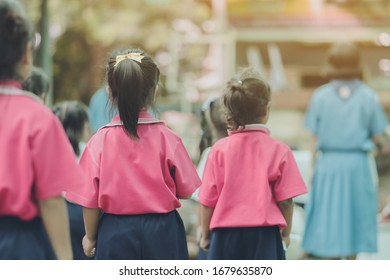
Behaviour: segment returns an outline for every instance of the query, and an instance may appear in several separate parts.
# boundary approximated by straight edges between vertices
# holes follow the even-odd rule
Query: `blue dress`
[[[387,118],[378,100],[376,92],[359,80],[342,81],[334,80],[315,91],[305,117],[305,127],[311,131],[317,138],[317,154],[309,200],[305,207],[306,213],[305,232],[302,246],[305,251],[319,257],[327,258],[352,256],[362,252],[375,252],[377,248],[377,175],[374,161],[370,153],[375,147],[371,137],[383,133],[387,125]]]

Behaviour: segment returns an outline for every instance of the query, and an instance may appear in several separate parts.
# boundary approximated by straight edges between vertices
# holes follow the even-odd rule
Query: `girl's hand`
[[[206,239],[202,236],[200,240],[200,246],[203,250],[208,251],[210,244],[210,239]]]
[[[286,248],[284,249],[287,249],[289,247],[290,243],[290,237],[288,236],[282,236],[283,241]]]
[[[95,254],[95,250],[96,240],[91,240],[85,235],[83,238],[82,243],[84,254],[89,257],[93,257]]]

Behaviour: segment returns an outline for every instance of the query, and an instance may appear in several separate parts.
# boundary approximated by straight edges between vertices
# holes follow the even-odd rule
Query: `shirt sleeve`
[[[371,136],[382,134],[385,130],[388,124],[388,120],[386,115],[381,105],[377,96],[376,94],[373,100],[372,113],[370,121],[370,128]]]
[[[215,159],[214,153],[210,152],[210,153],[207,159],[203,174],[202,180],[202,184],[200,188],[199,195],[199,202],[204,205],[208,207],[214,208],[218,200],[219,194],[217,186],[217,182],[216,171],[217,165]]]
[[[276,181],[274,185],[274,193],[276,201],[282,201],[306,193],[307,189],[292,153],[291,150],[287,150],[285,156],[283,157],[279,166],[279,177]]]
[[[68,200],[88,208],[98,208],[99,182],[99,166],[90,149],[88,145],[87,145],[83,152],[79,163],[87,178],[86,182],[83,186],[78,189],[75,189],[69,192],[67,192],[65,196]]]
[[[172,172],[176,185],[176,195],[179,197],[184,197],[191,196],[199,186],[200,186],[201,182],[194,165],[187,152],[181,140],[179,140],[178,144],[175,151],[174,158],[171,168],[174,171]]]
[[[36,130],[31,138],[32,160],[34,171],[34,182],[36,198],[42,200],[60,195],[70,189],[81,187],[85,182],[85,178],[82,171],[78,165],[74,152],[62,126],[58,119],[50,113],[41,117],[40,128]]]

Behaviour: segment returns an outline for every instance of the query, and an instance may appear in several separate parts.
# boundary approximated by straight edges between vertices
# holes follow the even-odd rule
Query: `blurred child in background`
[[[31,92],[35,94],[43,100],[43,103],[45,103],[46,94],[49,92],[50,88],[50,84],[49,80],[47,76],[43,71],[43,70],[37,67],[33,67],[30,75],[22,84],[23,90],[25,90]]]
[[[220,96],[206,101],[202,106],[201,119],[202,134],[199,146],[200,154],[200,159],[197,166],[197,171],[199,176],[202,177],[203,175],[205,164],[212,145],[217,141],[222,138],[227,136],[227,127],[223,104],[223,100]],[[192,199],[197,202],[198,232],[197,237],[200,242],[201,234],[201,206],[199,202],[199,189],[192,195]],[[199,248],[198,255],[198,259],[207,259],[207,252],[200,247]]]
[[[85,147],[85,143],[89,140],[91,133],[89,125],[88,107],[79,101],[64,101],[54,105],[52,110],[61,122],[71,144],[75,155],[78,159]],[[67,205],[71,235],[71,239],[74,257],[75,260],[91,259],[84,254],[82,247],[82,238],[84,237],[85,233],[82,210],[81,206],[68,201],[67,200]]]

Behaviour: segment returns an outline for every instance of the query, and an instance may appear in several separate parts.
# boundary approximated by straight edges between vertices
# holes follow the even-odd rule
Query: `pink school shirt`
[[[146,112],[140,112],[138,131],[139,139],[135,141],[125,134],[121,125],[119,116],[114,117],[110,124],[100,129],[89,141],[80,159],[80,164],[87,174],[89,182],[84,188],[68,192],[66,198],[88,208],[99,208],[108,213],[115,214],[130,214],[167,213],[181,206],[177,197],[186,197],[191,195],[201,183],[194,166],[180,138],[169,129],[160,121],[153,118]]]
[[[246,129],[231,132],[229,136],[218,141],[212,148],[208,157],[200,190],[200,203],[214,209],[209,229],[221,228],[242,227],[271,226],[277,225],[281,228],[286,227],[286,222],[276,203],[307,192],[306,187],[290,149],[287,145],[270,137],[269,132],[262,124],[246,125]]]
[[[35,95],[22,91],[19,83],[15,81],[1,81],[0,86],[0,110],[1,114],[0,123],[0,215],[16,216],[23,220],[30,220],[40,215],[37,201],[59,196],[69,187],[79,187],[85,183],[85,178],[80,168],[74,158],[74,153],[62,126],[55,115],[37,99]]]

